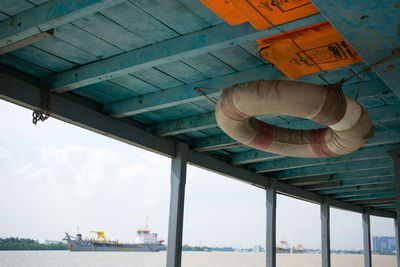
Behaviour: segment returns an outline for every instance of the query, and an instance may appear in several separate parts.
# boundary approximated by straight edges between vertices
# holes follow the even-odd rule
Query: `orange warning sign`
[[[228,23],[231,25],[237,25],[246,22],[247,20],[229,1],[221,0],[201,0],[206,6],[223,19]]]
[[[272,27],[273,25],[277,25],[315,14],[319,13],[318,9],[308,0],[201,0],[204,4],[231,25],[235,25],[243,23],[247,21],[256,29],[261,30]]]
[[[340,67],[362,61],[358,55],[336,30],[327,22],[321,23],[263,39],[258,39],[261,57],[272,63],[291,79],[296,79],[302,76],[329,69]]]

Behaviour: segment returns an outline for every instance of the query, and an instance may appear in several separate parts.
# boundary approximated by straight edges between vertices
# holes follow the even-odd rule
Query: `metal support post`
[[[172,159],[171,170],[171,191],[170,200],[169,223],[168,235],[167,252],[167,267],[180,267],[181,265],[182,242],[183,226],[184,201],[185,193],[187,158],[187,145],[179,142],[176,146],[176,157]]]
[[[267,226],[266,233],[266,267],[276,267],[276,192],[274,187],[266,188],[266,216],[267,214],[266,223],[266,228]]]
[[[396,217],[394,220],[395,228],[396,240],[397,262],[397,266],[400,267],[400,151],[390,151],[389,154],[392,159],[393,159],[394,163],[395,177],[396,199]]]
[[[395,228],[396,240],[396,244],[397,262],[397,266],[400,267],[400,250],[399,252],[400,246],[400,223],[399,208],[400,204],[399,197],[397,197],[397,218],[394,219]]]
[[[329,205],[325,202],[321,202],[321,240],[322,262],[322,267],[329,267],[331,266],[330,255],[330,209]]]
[[[366,212],[362,214],[363,235],[364,253],[364,266],[366,267],[370,267],[372,266],[371,259],[371,245],[370,226],[370,214]]]

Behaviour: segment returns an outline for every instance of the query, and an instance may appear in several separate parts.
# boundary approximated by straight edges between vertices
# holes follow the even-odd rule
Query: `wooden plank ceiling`
[[[318,159],[291,158],[254,150],[238,143],[223,133],[216,123],[214,115],[215,104],[196,92],[193,87],[223,88],[232,84],[258,79],[287,79],[279,70],[259,56],[257,39],[279,33],[274,29],[257,31],[247,24],[230,26],[197,0],[131,0],[118,3],[64,23],[55,27],[53,36],[0,56],[0,63],[38,78],[55,92],[77,94],[102,105],[104,113],[117,118],[128,118],[135,121],[152,134],[185,142],[194,150],[207,152],[251,171],[274,177],[286,183],[358,205],[394,212],[395,195],[393,161],[387,156],[387,151],[400,149],[400,137],[399,60],[391,63],[391,67],[383,66],[377,71],[378,75],[373,71],[368,72],[362,85],[358,100],[369,112],[375,128],[375,135],[359,151],[339,157]],[[368,64],[373,64],[400,43],[397,26],[398,19],[391,21],[391,12],[382,12],[389,8],[396,10],[394,3],[369,4],[376,1],[360,1],[345,3],[335,9],[329,3],[334,1],[315,0],[315,4],[323,13],[280,25],[286,31],[317,23],[328,19],[354,47]],[[25,14],[34,17],[38,12],[38,6],[52,3],[47,0],[10,0],[0,2],[0,34],[13,17]],[[364,62],[303,77],[298,80],[320,84],[335,83],[358,72],[367,66]],[[296,129],[309,129],[320,126],[315,123],[298,118],[279,116],[265,116],[260,119],[270,123]],[[343,89],[346,95],[355,98],[361,79],[359,75],[344,85]],[[343,22],[343,10],[355,18],[350,27]],[[212,100],[217,101],[221,91],[204,91]],[[358,23],[369,30],[369,35],[365,35]],[[375,43],[387,40],[383,47]],[[334,19],[330,20],[332,13],[336,11]],[[362,44],[357,38],[363,38]]]

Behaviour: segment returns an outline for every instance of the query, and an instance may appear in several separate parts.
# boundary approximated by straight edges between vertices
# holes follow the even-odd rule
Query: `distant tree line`
[[[183,251],[216,251],[231,252],[235,251],[235,249],[231,247],[213,247],[201,246],[197,246],[183,245],[182,248]],[[246,249],[247,251],[251,251],[253,249]]]
[[[201,246],[203,247],[195,246],[183,245],[182,248],[183,251],[209,251],[210,249],[209,247]]]
[[[362,254],[365,252],[362,250],[331,250],[331,253],[340,254]]]
[[[383,255],[396,255],[396,253],[391,251],[378,251],[373,253],[376,253],[374,254]]]
[[[34,240],[25,238],[16,238],[10,237],[12,238],[0,238],[0,250],[68,250],[68,245],[60,242],[61,243],[53,244],[41,244]]]

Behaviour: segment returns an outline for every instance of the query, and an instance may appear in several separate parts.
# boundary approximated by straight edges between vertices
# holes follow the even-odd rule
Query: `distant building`
[[[258,246],[255,246],[253,251],[256,252],[265,252],[264,248],[262,246],[256,245]]]
[[[392,252],[396,250],[396,241],[395,237],[382,236],[378,237],[379,236],[374,236],[373,239],[373,250],[379,252]]]

